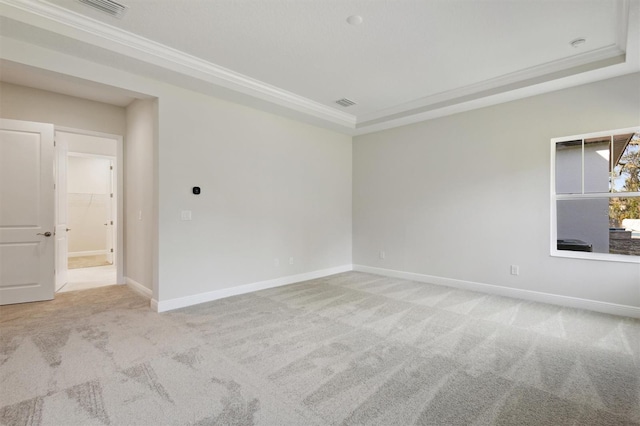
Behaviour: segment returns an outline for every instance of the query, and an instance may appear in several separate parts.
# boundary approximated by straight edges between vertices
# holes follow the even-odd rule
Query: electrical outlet
[[[379,254],[379,258],[381,259],[385,259],[385,255],[386,257],[385,251],[380,251]]]
[[[184,221],[188,221],[192,220],[192,212],[189,210],[183,210],[185,211],[181,211],[181,220]]]
[[[294,259],[295,258],[291,257],[289,259],[289,264],[292,265],[294,264]]]
[[[278,258],[274,259],[274,265],[275,267],[279,267],[280,266],[280,262]]]
[[[510,270],[512,275],[518,276],[519,274],[519,266],[517,265],[511,265]]]
[[[142,210],[139,210],[138,215],[138,220],[141,221],[142,219]]]

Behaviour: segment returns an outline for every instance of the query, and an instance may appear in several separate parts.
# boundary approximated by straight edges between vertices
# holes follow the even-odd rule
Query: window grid
[[[615,198],[629,198],[640,197],[640,192],[614,192],[614,179],[615,173],[614,168],[616,159],[614,157],[614,136],[627,133],[640,133],[640,127],[629,128],[560,138],[551,139],[551,256],[608,261],[640,263],[640,256],[619,254],[557,250],[557,202],[564,200],[579,200]],[[609,136],[609,168],[608,175],[609,183],[607,192],[601,192],[585,193],[585,139]],[[556,179],[557,172],[556,153],[557,144],[581,140],[580,181],[581,193],[557,194]]]

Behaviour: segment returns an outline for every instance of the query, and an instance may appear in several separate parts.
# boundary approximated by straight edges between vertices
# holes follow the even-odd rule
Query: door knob
[[[37,235],[42,235],[46,237],[50,237],[52,234],[52,233],[48,231],[44,233],[37,233]]]
[[[66,228],[66,230],[67,232],[71,230],[71,228]]]

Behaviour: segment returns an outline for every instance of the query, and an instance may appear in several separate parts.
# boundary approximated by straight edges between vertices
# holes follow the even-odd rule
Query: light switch
[[[181,220],[185,221],[189,221],[192,220],[192,212],[189,210],[183,210],[185,211],[181,211]]]

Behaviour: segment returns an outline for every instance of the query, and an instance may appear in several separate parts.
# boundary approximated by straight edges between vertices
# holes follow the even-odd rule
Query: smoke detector
[[[112,0],[78,0],[82,3],[85,4],[110,15],[117,18],[121,18],[125,13],[127,9],[127,6],[125,6]]]
[[[357,15],[351,15],[353,16],[349,16],[346,20],[349,24],[356,26],[362,24],[363,20],[363,19],[361,16]]]

